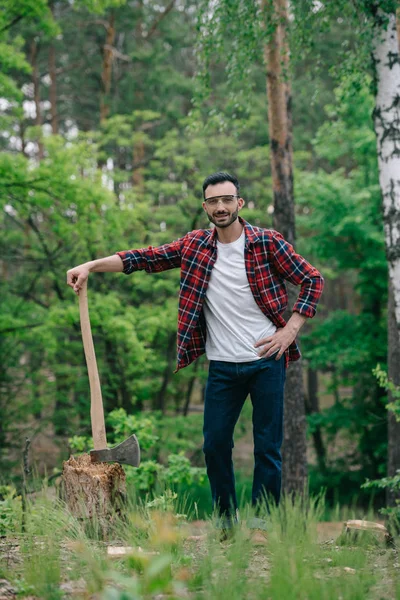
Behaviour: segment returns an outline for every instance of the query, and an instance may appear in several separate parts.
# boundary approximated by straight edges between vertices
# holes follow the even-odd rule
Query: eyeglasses
[[[226,195],[222,196],[218,196],[205,199],[206,204],[209,206],[216,206],[218,205],[220,201],[224,204],[222,205],[228,206],[232,205],[234,201],[234,199],[240,197],[237,195]]]

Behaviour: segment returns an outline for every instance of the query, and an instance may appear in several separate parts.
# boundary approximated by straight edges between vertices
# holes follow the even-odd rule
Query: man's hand
[[[93,272],[123,272],[123,264],[122,260],[118,254],[116,254],[108,257],[97,259],[77,266],[67,272],[67,283],[78,295],[83,284],[88,278],[89,274]]]
[[[88,262],[86,263],[75,267],[67,271],[67,285],[73,288],[73,289],[78,295],[83,284],[88,278],[90,271]]]
[[[258,354],[261,358],[268,358],[278,352],[278,353],[275,359],[279,361],[285,351],[295,339],[299,330],[306,320],[307,318],[296,312],[292,314],[292,315],[285,327],[278,329],[273,335],[258,341],[254,346],[256,348],[262,347]]]

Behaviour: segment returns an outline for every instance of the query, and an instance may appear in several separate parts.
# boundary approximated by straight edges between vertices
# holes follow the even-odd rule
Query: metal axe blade
[[[133,435],[113,448],[106,448],[98,450],[91,450],[90,453],[91,461],[96,463],[101,462],[116,462],[133,466],[138,467],[140,463],[140,449],[138,441],[135,435]]]

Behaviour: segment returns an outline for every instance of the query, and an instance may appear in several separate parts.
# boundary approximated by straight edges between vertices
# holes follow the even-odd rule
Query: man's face
[[[239,211],[244,204],[244,200],[237,196],[237,191],[235,185],[231,182],[226,181],[218,184],[208,186],[205,191],[205,200],[203,203],[203,207],[210,221],[216,226],[220,228],[226,228],[236,221]]]

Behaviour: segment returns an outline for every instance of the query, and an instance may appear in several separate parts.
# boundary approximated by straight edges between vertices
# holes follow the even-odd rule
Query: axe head
[[[133,435],[113,448],[107,448],[99,450],[91,450],[90,453],[91,461],[95,463],[102,462],[116,462],[133,466],[138,467],[140,463],[140,449],[138,441],[135,435]]]

